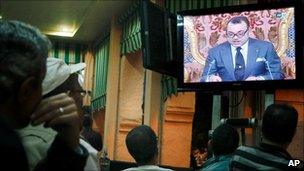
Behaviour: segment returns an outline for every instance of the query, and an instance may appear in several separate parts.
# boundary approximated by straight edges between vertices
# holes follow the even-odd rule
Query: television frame
[[[264,90],[271,91],[277,89],[284,89],[286,88],[293,89],[304,88],[304,65],[303,42],[303,35],[301,32],[304,22],[303,17],[301,14],[302,6],[299,1],[290,2],[265,4],[264,3],[262,7],[260,4],[251,4],[235,6],[229,6],[225,7],[204,9],[190,10],[182,11],[177,13],[177,54],[181,61],[179,68],[178,89],[181,91],[194,91],[198,90],[207,91],[213,91],[218,92],[218,91],[241,90]],[[254,81],[242,81],[220,82],[203,82],[185,83],[184,80],[184,39],[183,41],[184,33],[184,25],[183,16],[191,16],[211,15],[225,13],[252,11],[272,9],[283,8],[287,8],[292,7],[294,8],[295,36],[295,50],[296,78],[291,80],[276,80]]]

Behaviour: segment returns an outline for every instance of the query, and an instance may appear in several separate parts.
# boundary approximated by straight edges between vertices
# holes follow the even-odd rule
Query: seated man
[[[214,171],[212,170],[221,171],[225,171],[229,170],[229,165],[232,155],[237,148],[239,143],[239,135],[237,131],[232,126],[225,124],[221,124],[223,125],[218,126],[213,132],[211,139],[208,143],[209,147],[212,151],[213,153],[213,157],[209,159],[204,163],[202,169],[200,170],[207,171]]]
[[[75,102],[77,107],[77,113],[82,119],[82,109],[81,111],[83,97],[82,96],[85,91],[82,89],[78,73],[77,72],[82,70],[86,67],[84,63],[80,63],[68,66],[63,60],[55,58],[47,58],[47,72],[42,84],[43,93],[43,98],[47,98],[58,94],[66,92]],[[37,165],[38,161],[45,157],[46,153],[57,134],[57,132],[50,128],[46,128],[42,125],[33,126],[29,125],[29,126],[19,131],[21,137],[26,150],[31,170]],[[97,151],[88,143],[84,139],[80,138],[79,141],[82,146],[88,150],[89,154],[84,170],[89,171],[96,171],[100,170],[98,161],[97,156]],[[77,123],[79,126],[78,133],[78,138],[82,126],[81,121]]]
[[[130,131],[127,135],[126,140],[126,145],[128,150],[131,155],[135,160],[138,166],[133,168],[126,169],[123,171],[147,171],[151,170],[156,171],[170,171],[170,169],[168,169],[162,168],[157,166],[158,151],[156,134],[154,132],[149,126],[143,125],[139,125],[141,126],[136,127]]]
[[[0,138],[1,158],[0,160],[1,168],[5,170],[29,170],[28,163],[24,148],[18,135],[14,130],[23,128],[31,122],[34,124],[40,124],[44,123],[46,127],[50,127],[58,132],[45,157],[35,169],[47,171],[58,170],[83,170],[85,162],[87,158],[87,151],[83,146],[79,145],[78,134],[74,131],[79,129],[79,117],[77,113],[77,108],[74,101],[64,93],[42,100],[42,81],[45,76],[45,65],[48,52],[50,45],[50,41],[37,29],[24,23],[17,21],[0,20]]]
[[[298,119],[298,113],[294,107],[288,105],[282,104],[273,104],[268,106],[263,116],[262,127],[262,139],[260,145],[257,147],[253,147],[241,146],[236,150],[235,154],[232,159],[231,164],[231,169],[236,171],[243,170],[245,171],[250,170],[267,170],[271,171],[276,170],[301,170],[302,166],[294,167],[288,166],[289,161],[293,159],[290,155],[286,150],[293,138],[296,131]]]

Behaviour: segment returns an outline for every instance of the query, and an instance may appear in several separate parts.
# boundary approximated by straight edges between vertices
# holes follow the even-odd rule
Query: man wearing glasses
[[[83,113],[81,109],[83,105],[83,98],[87,92],[82,88],[83,80],[82,75],[78,72],[80,72],[86,67],[85,63],[80,63],[76,64],[68,65],[61,59],[48,57],[46,60],[46,72],[45,77],[42,83],[42,91],[43,99],[51,98],[59,94],[64,93],[72,98],[77,108],[77,113],[80,119],[79,128],[82,128]],[[55,130],[48,128],[49,122],[44,124],[35,124],[29,125],[23,129],[19,130],[19,133],[26,151],[30,167],[30,170],[33,170],[41,159],[45,158],[47,154],[47,151],[54,140],[57,134]],[[98,171],[100,170],[97,156],[97,152],[84,138],[80,137],[79,142],[88,152],[88,157],[85,164],[84,169],[86,171]],[[59,108],[59,112],[63,114],[67,113],[71,109],[67,108]],[[79,135],[81,130],[80,130],[75,129],[74,131]],[[57,114],[54,112],[50,112],[50,114]]]
[[[209,50],[209,54],[207,59],[201,79],[202,82],[210,82],[233,81],[243,81],[266,80],[276,80],[283,79],[282,69],[281,66],[281,62],[276,52],[272,43],[260,40],[254,39],[249,37],[249,23],[248,19],[244,16],[238,16],[232,18],[228,21],[226,33],[227,41]]]

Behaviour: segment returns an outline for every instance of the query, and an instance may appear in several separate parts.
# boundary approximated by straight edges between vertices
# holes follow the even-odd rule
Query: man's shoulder
[[[271,155],[271,153],[268,153],[268,152],[261,149],[255,146],[239,146],[236,151],[235,150],[234,156],[238,155],[241,156],[253,155],[257,157],[262,157],[264,155]]]
[[[24,143],[28,143],[32,145],[35,144],[39,143],[48,144],[50,145],[53,141],[55,137],[57,134],[57,132],[56,132],[50,128],[46,128],[42,126],[44,125],[33,126],[29,125],[28,126],[22,129],[18,130],[18,133]]]
[[[8,122],[6,122],[0,115],[0,145],[1,153],[2,157],[0,162],[1,166],[1,168],[10,168],[10,170],[28,170],[28,163],[25,152],[20,139],[18,135],[11,127]]]
[[[229,47],[229,45],[230,45],[228,41],[226,41],[216,46],[212,47],[209,51],[209,53],[213,51],[217,51],[221,49]]]
[[[227,155],[223,156],[213,157],[207,160],[206,163],[204,163],[202,170],[228,170],[230,161],[232,156],[233,155]]]
[[[251,39],[250,37],[249,42],[252,44],[260,45],[264,47],[267,46],[265,47],[272,46],[272,43],[268,41],[258,39],[252,38]]]
[[[247,146],[243,145],[241,146],[240,146],[236,149],[239,151],[244,151],[253,150],[254,151],[259,149],[255,146]]]
[[[234,168],[245,168],[250,170],[254,169],[263,170],[277,170],[279,169],[284,170],[288,170],[288,162],[290,161],[283,157],[276,155],[272,153],[267,150],[263,150],[262,148],[256,147],[240,146],[235,152],[232,158],[231,163],[231,167]]]

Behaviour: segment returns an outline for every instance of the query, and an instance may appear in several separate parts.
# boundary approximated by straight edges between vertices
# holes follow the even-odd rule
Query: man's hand
[[[34,125],[38,125],[45,122],[45,127],[50,127],[58,132],[58,136],[72,149],[75,149],[79,144],[80,121],[76,106],[74,100],[65,93],[63,93],[44,99],[42,101],[39,105],[34,113],[31,117],[32,123]]]
[[[207,78],[207,82],[222,82],[222,81],[221,77],[220,77],[216,75],[211,75]]]

